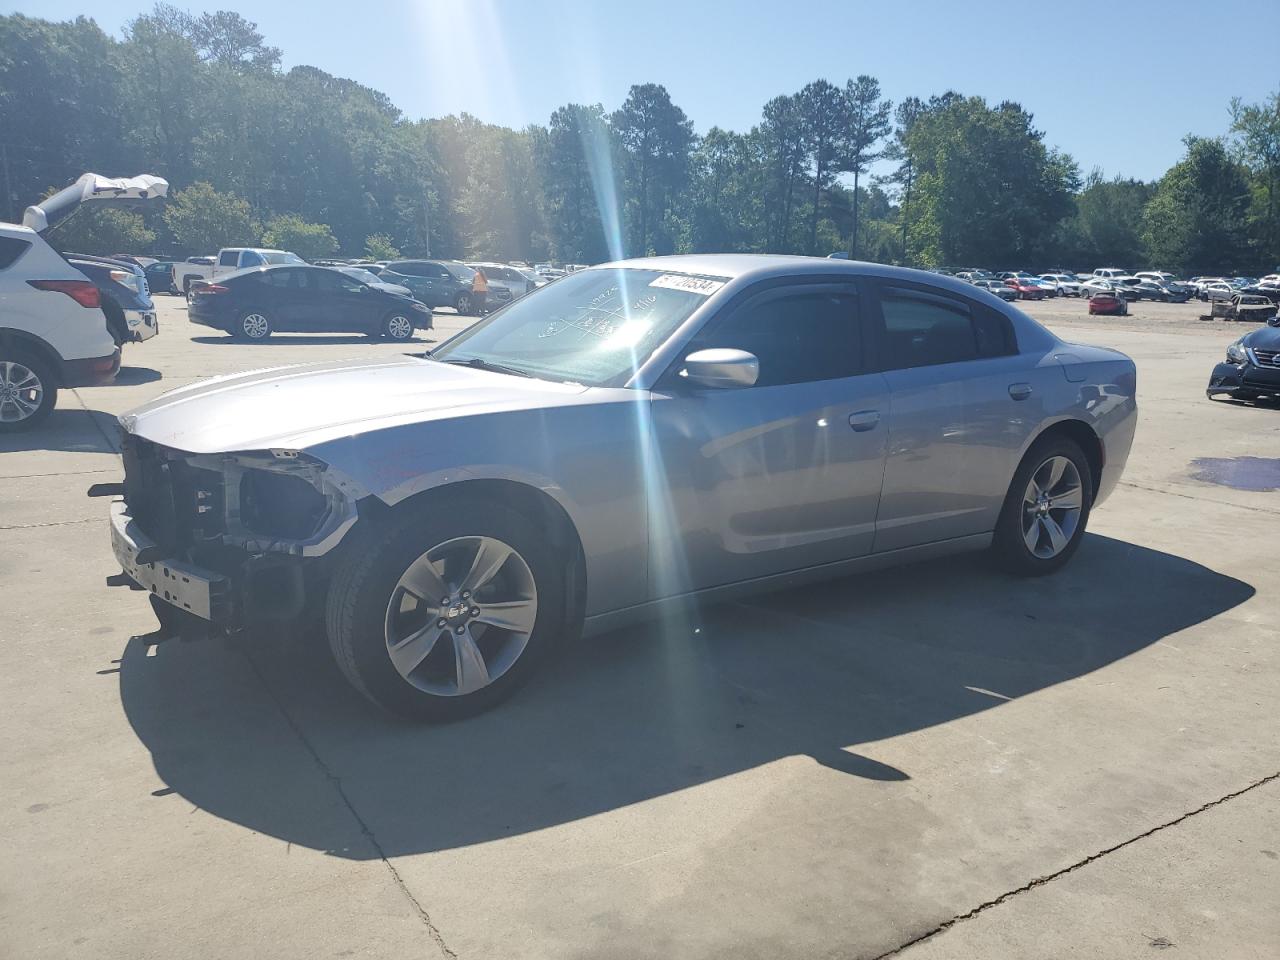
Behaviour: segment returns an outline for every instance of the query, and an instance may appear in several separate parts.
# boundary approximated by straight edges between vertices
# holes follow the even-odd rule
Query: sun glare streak
[[[501,20],[495,0],[417,0],[408,6],[425,54],[421,65],[423,81],[435,102],[462,105],[439,111],[439,115],[467,112],[488,123],[520,123],[512,118],[522,116],[525,104],[520,85],[516,84],[507,47],[508,31]]]

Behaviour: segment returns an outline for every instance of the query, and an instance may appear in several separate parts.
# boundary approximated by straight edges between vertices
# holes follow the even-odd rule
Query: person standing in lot
[[[487,278],[482,268],[476,268],[472,284],[472,304],[474,315],[483,315],[485,311],[488,287]]]

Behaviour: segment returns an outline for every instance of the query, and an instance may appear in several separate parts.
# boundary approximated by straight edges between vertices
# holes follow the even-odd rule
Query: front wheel
[[[564,627],[564,564],[548,545],[546,536],[523,515],[499,503],[460,500],[443,509],[422,509],[367,535],[336,574],[328,595],[327,630],[335,660],[351,684],[374,703],[393,714],[434,721],[454,720],[489,708],[508,695],[531,673]]]
[[[1052,436],[1036,442],[1028,452],[1014,476],[998,521],[992,547],[999,562],[1012,573],[1025,576],[1043,575],[1061,569],[1078,548],[1086,528],[1094,491],[1089,463],[1078,444],[1066,437]]]
[[[0,433],[11,433],[33,429],[49,416],[56,404],[57,388],[53,373],[42,360],[23,351],[0,352]]]
[[[400,313],[393,313],[384,320],[382,331],[384,336],[393,341],[402,342],[412,339],[414,331],[412,320],[407,315]]]

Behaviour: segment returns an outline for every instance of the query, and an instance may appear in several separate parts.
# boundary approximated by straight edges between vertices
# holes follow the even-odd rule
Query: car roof
[[[586,270],[617,269],[639,269],[691,274],[721,279],[750,281],[808,275],[832,276],[845,275],[851,277],[870,276],[928,284],[962,293],[972,290],[972,285],[960,279],[927,271],[872,262],[791,255],[755,254],[689,254],[657,257],[636,258],[591,266]]]

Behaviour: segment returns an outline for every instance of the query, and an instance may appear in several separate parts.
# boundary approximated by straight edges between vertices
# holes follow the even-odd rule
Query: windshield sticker
[[[710,296],[719,290],[725,285],[725,281],[708,279],[699,277],[677,274],[663,274],[652,281],[648,286],[653,287],[671,289],[694,293],[704,296]]]

